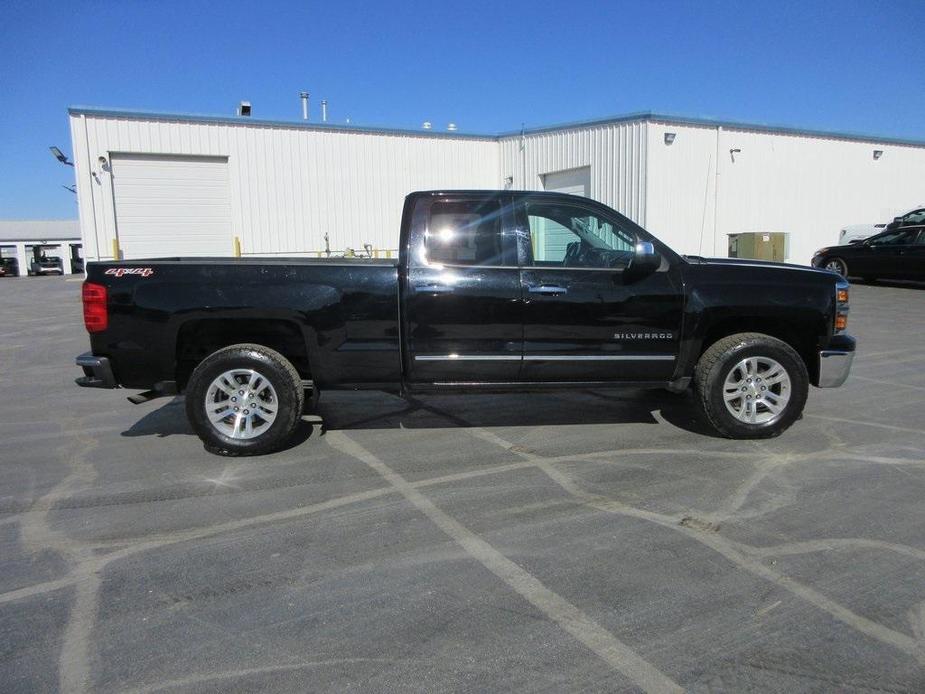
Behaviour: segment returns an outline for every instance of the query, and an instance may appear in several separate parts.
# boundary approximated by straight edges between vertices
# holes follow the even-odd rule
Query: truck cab
[[[500,195],[487,199],[483,193],[432,194],[417,198],[402,259],[407,269],[402,294],[403,331],[406,336],[405,374],[410,385],[466,383],[555,384],[565,382],[646,382],[671,380],[680,342],[683,302],[680,270],[682,259],[638,227],[591,201],[562,194]]]

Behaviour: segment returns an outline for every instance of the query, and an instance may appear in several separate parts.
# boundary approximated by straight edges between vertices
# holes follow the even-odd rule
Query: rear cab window
[[[435,200],[430,207],[423,243],[423,259],[426,264],[460,266],[498,267],[516,265],[516,247],[513,236],[505,234],[501,201],[497,199],[485,200]]]

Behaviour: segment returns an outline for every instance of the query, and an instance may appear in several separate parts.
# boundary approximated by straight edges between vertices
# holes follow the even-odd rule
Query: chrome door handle
[[[555,285],[551,285],[543,284],[544,285],[532,286],[528,288],[529,293],[548,295],[567,294],[567,288]]]
[[[454,291],[454,287],[448,285],[430,282],[430,283],[425,282],[425,283],[414,284],[414,289],[418,292],[425,293],[440,294],[451,293]]]

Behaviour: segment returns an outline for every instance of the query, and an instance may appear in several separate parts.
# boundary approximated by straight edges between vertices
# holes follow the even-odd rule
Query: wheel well
[[[274,319],[203,319],[189,321],[182,326],[177,336],[176,351],[176,376],[178,388],[183,389],[195,367],[206,357],[219,349],[235,344],[250,343],[262,345],[278,352],[289,360],[303,379],[311,379],[311,373],[305,340],[297,324],[290,321]]]
[[[739,333],[752,332],[765,334],[781,340],[791,346],[801,357],[812,380],[816,378],[817,368],[815,334],[814,330],[810,327],[778,320],[763,318],[749,318],[735,317],[718,323],[712,326],[705,336],[698,357],[717,341],[727,336]]]

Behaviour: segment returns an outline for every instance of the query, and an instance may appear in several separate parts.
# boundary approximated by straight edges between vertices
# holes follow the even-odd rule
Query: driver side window
[[[557,203],[528,203],[526,209],[530,231],[533,267],[572,267],[625,269],[632,257],[635,245],[635,237],[612,223],[579,206]]]
[[[870,240],[870,245],[875,246],[884,246],[905,245],[913,243],[917,231],[899,230],[885,233]]]

